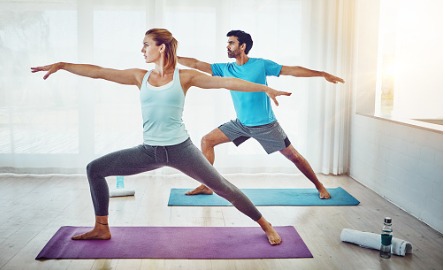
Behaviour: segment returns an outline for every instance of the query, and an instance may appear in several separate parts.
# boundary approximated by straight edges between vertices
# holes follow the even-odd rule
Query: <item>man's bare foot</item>
[[[111,239],[111,234],[109,229],[108,224],[103,224],[96,222],[96,224],[94,228],[90,231],[82,234],[76,235],[71,238],[73,240],[107,240]]]
[[[325,188],[323,185],[319,190],[318,188],[319,194],[320,199],[330,199],[331,197],[329,193]]]
[[[265,217],[261,217],[260,220],[257,221],[263,230],[265,232],[269,242],[272,245],[277,245],[281,244],[282,240],[280,236],[268,221],[263,218]]]
[[[213,194],[213,190],[204,185],[200,185],[200,186],[196,188],[193,190],[189,191],[184,194],[189,195],[200,195],[198,194],[207,195],[211,195]]]

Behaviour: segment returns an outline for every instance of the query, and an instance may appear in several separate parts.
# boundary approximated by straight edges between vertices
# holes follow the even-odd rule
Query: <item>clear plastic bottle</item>
[[[116,179],[116,189],[123,189],[124,187],[124,176],[117,176]]]
[[[392,219],[389,217],[385,217],[384,221],[384,225],[382,229],[381,238],[381,240],[380,257],[385,258],[387,259],[391,257],[392,253]]]

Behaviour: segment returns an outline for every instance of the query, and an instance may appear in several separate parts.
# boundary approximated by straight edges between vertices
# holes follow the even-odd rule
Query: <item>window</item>
[[[380,1],[379,51],[378,56],[378,71],[375,115],[397,119],[412,119],[441,124],[443,117],[443,10],[442,0],[413,0],[409,1],[395,0]]]

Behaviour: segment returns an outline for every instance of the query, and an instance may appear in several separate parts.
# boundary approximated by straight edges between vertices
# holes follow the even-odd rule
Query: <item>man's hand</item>
[[[324,72],[323,73],[323,77],[329,82],[336,84],[339,82],[344,83],[344,80],[341,78],[335,76],[331,74]]]

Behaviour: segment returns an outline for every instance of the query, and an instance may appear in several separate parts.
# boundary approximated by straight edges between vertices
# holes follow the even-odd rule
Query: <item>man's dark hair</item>
[[[253,41],[252,40],[251,35],[241,30],[232,30],[228,32],[226,36],[228,37],[233,36],[237,37],[238,40],[240,45],[244,44],[242,43],[246,44],[246,46],[245,53],[248,54],[253,45]]]

